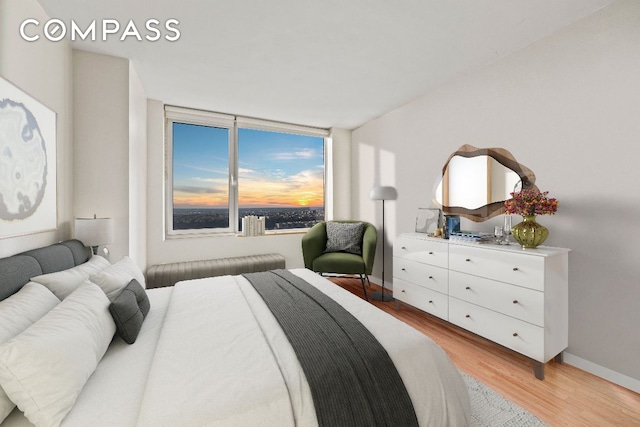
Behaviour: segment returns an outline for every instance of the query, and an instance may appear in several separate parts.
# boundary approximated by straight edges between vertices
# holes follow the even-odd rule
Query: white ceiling
[[[61,19],[69,25],[72,19],[83,29],[93,20],[116,19],[124,26],[132,18],[143,37],[148,34],[143,25],[149,19],[178,19],[181,36],[178,41],[138,41],[131,37],[122,42],[116,34],[103,43],[98,32],[98,41],[75,41],[75,48],[131,59],[148,97],[170,104],[314,126],[353,129],[422,95],[437,86],[462,74],[487,65],[604,7],[614,0],[226,0],[39,0],[49,17]]]

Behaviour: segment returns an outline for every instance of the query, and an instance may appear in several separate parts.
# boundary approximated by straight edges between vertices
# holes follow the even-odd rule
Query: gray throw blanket
[[[274,270],[269,272],[253,273],[244,275],[262,297],[287,336],[297,356],[310,386],[319,426],[418,426],[412,403],[400,376],[386,351],[376,339],[353,315],[332,299],[304,280],[286,270]]]

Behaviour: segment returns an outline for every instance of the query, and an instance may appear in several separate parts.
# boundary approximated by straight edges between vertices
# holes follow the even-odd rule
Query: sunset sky
[[[323,206],[324,146],[323,138],[245,129],[239,129],[239,172],[239,207],[280,207]],[[227,129],[216,128],[178,123],[174,123],[173,132],[174,139],[173,170],[174,189],[173,198],[175,208],[203,208],[228,207],[228,144]]]

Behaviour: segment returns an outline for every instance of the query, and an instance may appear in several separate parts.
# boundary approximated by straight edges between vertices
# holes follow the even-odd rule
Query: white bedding
[[[271,313],[249,282],[241,276],[224,276],[181,282],[174,287],[148,290],[152,308],[134,345],[128,346],[117,336],[87,384],[62,426],[286,426],[313,426],[317,424],[309,387],[291,346]],[[291,270],[340,303],[365,325],[387,350],[407,388],[421,426],[462,426],[470,424],[470,403],[463,380],[442,349],[421,333],[308,270]],[[2,424],[10,426],[30,425],[17,409]]]

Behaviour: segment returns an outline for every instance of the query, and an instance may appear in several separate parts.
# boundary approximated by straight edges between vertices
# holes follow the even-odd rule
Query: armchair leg
[[[371,286],[369,278],[367,274],[363,273],[354,273],[356,274],[351,274],[344,276],[339,276],[333,275],[330,277],[339,277],[356,278],[353,276],[357,275],[360,280],[362,284],[364,295],[366,301],[369,301],[365,283],[365,279],[368,284],[369,288]],[[322,272],[315,272],[318,274],[322,277],[326,277],[326,275]]]
[[[364,294],[366,301],[369,301],[365,284],[365,277],[370,286],[368,275],[364,274],[359,274],[362,285]]]

